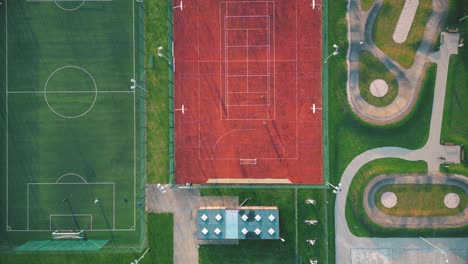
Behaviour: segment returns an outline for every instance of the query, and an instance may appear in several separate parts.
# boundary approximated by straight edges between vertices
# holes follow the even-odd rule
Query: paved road
[[[342,192],[338,194],[335,205],[336,263],[340,264],[349,263],[379,263],[399,263],[403,264],[412,263],[445,263],[447,259],[450,263],[468,263],[468,238],[431,238],[430,242],[442,250],[437,250],[422,239],[416,238],[363,238],[354,236],[350,231],[345,220],[345,204],[350,184],[354,176],[361,167],[367,163],[376,159],[393,157],[412,161],[423,160],[428,163],[429,171],[437,171],[441,161],[438,157],[444,157],[448,159],[459,159],[459,148],[443,146],[439,143],[440,138],[449,59],[451,54],[457,54],[458,34],[449,34],[443,33],[444,41],[441,46],[439,52],[431,55],[432,60],[438,64],[434,100],[428,141],[423,148],[416,150],[411,150],[395,147],[386,147],[369,150],[357,156],[346,168],[341,179],[343,186]],[[402,249],[411,249],[406,251]]]

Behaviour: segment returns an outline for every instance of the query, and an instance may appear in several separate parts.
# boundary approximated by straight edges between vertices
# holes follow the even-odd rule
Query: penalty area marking
[[[92,214],[50,214],[49,217],[49,230],[53,230],[52,227],[52,217],[73,217],[78,216],[78,217],[82,216],[86,216],[90,217],[90,230],[86,230],[85,228],[85,231],[88,231],[93,230],[93,218]],[[71,231],[70,229],[69,231]]]
[[[57,7],[65,11],[74,11],[80,8],[87,2],[110,2],[113,0],[27,0],[27,2],[54,2]],[[72,8],[67,8],[62,6],[59,2],[79,2],[79,3],[76,7]]]
[[[113,213],[112,211],[113,216],[112,229],[107,229],[110,230],[115,230],[115,182],[94,182],[90,183],[86,182],[78,182],[66,183],[54,182],[50,182],[48,183],[27,183],[27,229],[25,230],[15,230],[16,231],[42,231],[40,230],[30,230],[30,223],[29,219],[30,217],[30,205],[29,207],[30,202],[29,195],[30,189],[30,185],[112,185],[113,198],[112,199]],[[69,173],[62,175],[59,179],[64,176],[69,175],[78,175],[73,173],[72,173]],[[45,231],[49,231],[47,230],[42,230]],[[13,231],[13,230],[9,230],[9,231]],[[95,231],[97,230],[92,230]]]
[[[77,66],[71,65],[66,65],[68,66],[64,66],[57,69],[49,75],[44,86],[44,97],[47,104],[50,110],[57,115],[63,118],[71,119],[78,118],[87,114],[94,106],[97,99],[97,87],[96,82],[92,75],[89,72],[82,68]],[[54,110],[52,106],[49,103],[47,97],[47,86],[50,79],[54,74],[61,70],[65,69],[67,68],[71,68],[78,69],[86,73],[91,79],[94,85],[94,90],[95,94],[94,99],[91,105],[87,110],[82,113],[78,115],[73,116],[69,116],[61,114]]]

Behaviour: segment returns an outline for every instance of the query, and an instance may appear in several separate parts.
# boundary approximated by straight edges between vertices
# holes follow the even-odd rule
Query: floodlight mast
[[[149,248],[148,248],[139,259],[132,261],[131,264],[138,264],[141,260],[142,259],[143,259],[146,254],[149,250]]]
[[[148,92],[148,90],[136,84],[136,80],[132,78],[130,81],[133,85],[130,86],[131,91],[132,90],[136,90],[134,89],[137,88],[144,90],[146,92]]]
[[[335,48],[335,52],[334,50],[324,61],[325,64],[328,63],[329,57],[330,59],[333,55],[334,56],[338,55],[339,51],[339,46],[337,44],[333,44],[333,46],[331,47]]]
[[[159,46],[157,50],[158,52],[158,56],[163,58],[167,61],[169,65],[172,65],[171,61],[162,53],[163,47],[161,46]]]

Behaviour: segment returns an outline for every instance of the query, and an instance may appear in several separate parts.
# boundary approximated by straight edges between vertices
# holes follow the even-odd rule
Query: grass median
[[[406,217],[437,216],[447,216],[460,214],[467,207],[467,195],[463,189],[459,187],[451,185],[433,184],[390,184],[382,187],[376,192],[374,198],[377,208],[384,213],[391,215]],[[397,204],[391,208],[384,207],[380,198],[384,192],[393,192],[397,198]],[[456,193],[461,200],[459,205],[454,208],[449,208],[444,205],[444,196],[449,193]]]

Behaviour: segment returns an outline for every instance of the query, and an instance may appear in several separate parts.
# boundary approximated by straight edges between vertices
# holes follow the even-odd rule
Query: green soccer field
[[[0,176],[5,184],[4,203],[1,208],[8,239],[13,240],[16,235],[21,236],[21,241],[35,239],[56,229],[71,230],[87,230],[90,238],[117,240],[127,245],[139,242],[139,186],[145,171],[140,166],[140,107],[141,89],[131,89],[130,79],[140,80],[135,57],[136,51],[134,22],[136,10],[134,1],[79,1],[11,0],[5,3],[4,37],[5,63],[4,115],[5,153],[5,171]]]

